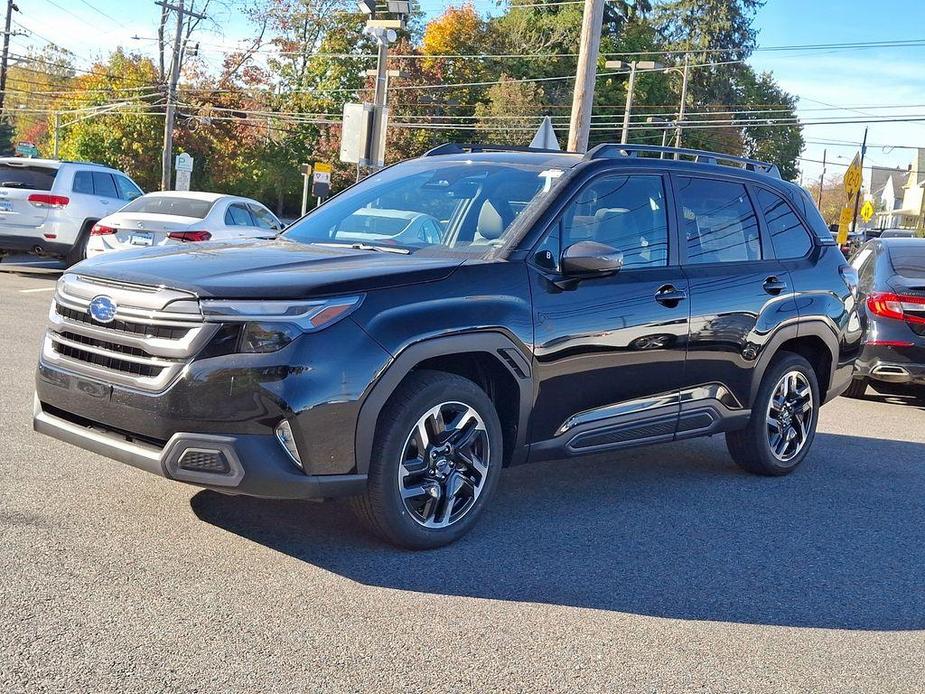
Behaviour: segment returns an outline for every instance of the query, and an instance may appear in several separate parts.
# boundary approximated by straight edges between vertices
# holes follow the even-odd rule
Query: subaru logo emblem
[[[100,295],[92,299],[89,305],[88,310],[93,319],[101,323],[109,323],[114,320],[117,307],[116,303],[109,297],[104,295]]]

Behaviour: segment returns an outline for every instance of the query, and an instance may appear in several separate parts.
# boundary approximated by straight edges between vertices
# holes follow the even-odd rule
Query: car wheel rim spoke
[[[398,470],[399,493],[406,510],[417,523],[429,528],[445,528],[457,522],[471,510],[484,487],[490,463],[490,450],[488,434],[483,420],[475,409],[463,403],[447,402],[434,407],[422,415],[408,434]]]
[[[810,433],[814,407],[812,388],[806,375],[800,371],[795,370],[787,373],[780,379],[773,390],[768,405],[766,416],[766,428],[769,447],[772,454],[782,462],[788,462],[798,455],[804,448]]]

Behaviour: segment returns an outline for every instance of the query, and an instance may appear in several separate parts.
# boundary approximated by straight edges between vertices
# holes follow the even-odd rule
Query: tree
[[[742,130],[743,153],[747,156],[776,164],[785,179],[794,180],[799,176],[799,158],[805,143],[802,134],[802,127],[796,124],[796,98],[782,89],[768,71],[757,75],[749,68],[740,73],[739,88],[741,92],[740,102],[745,109],[757,105],[756,113],[739,114],[738,120],[746,122]],[[786,123],[779,125],[769,124],[780,119],[786,119]]]
[[[532,138],[540,118],[543,100],[543,90],[535,83],[516,81],[502,74],[500,83],[490,87],[487,92],[488,102],[476,105],[477,127],[479,141],[501,144],[516,145],[527,145]]]
[[[842,210],[849,200],[844,187],[841,173],[823,180],[822,197],[822,203],[819,209],[827,224],[833,224],[838,222]],[[809,184],[806,188],[814,200],[818,200],[819,190],[819,182],[817,181]]]

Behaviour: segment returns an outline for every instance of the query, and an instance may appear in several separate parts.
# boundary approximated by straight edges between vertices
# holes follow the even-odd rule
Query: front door
[[[537,393],[528,436],[532,444],[531,457],[540,458],[612,448],[632,443],[672,439],[677,422],[679,389],[683,376],[689,316],[686,278],[677,262],[666,177],[653,173],[607,174],[591,179],[565,209],[531,259],[530,269],[535,329],[535,366]],[[623,253],[624,267],[612,276],[588,279],[564,288],[555,285],[562,250],[585,239],[608,244]]]

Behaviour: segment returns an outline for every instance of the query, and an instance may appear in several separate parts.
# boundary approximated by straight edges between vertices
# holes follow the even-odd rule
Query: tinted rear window
[[[57,168],[34,166],[23,166],[6,163],[0,163],[0,187],[49,191],[52,186],[58,172]]]
[[[214,203],[212,201],[170,196],[143,196],[127,204],[121,211],[142,213],[172,215],[182,216],[202,219],[206,217]]]
[[[897,273],[903,276],[920,278],[925,277],[925,241],[922,241],[920,245],[914,246],[907,244],[890,248],[890,259],[894,269]]]

